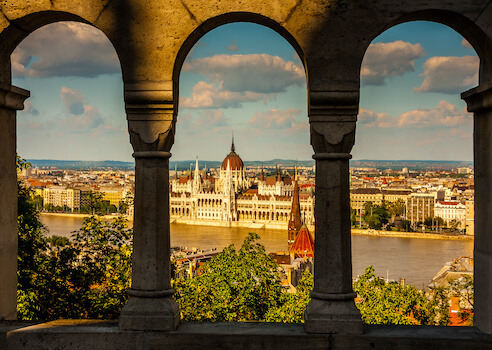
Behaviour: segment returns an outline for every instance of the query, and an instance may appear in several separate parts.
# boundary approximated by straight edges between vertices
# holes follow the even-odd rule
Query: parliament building
[[[230,152],[223,161],[218,174],[219,178],[211,177],[206,170],[200,172],[197,158],[194,171],[190,171],[189,176],[178,176],[176,170],[174,177],[170,182],[170,212],[171,222],[204,225],[286,229],[289,222],[293,200],[295,180],[281,175],[279,170],[274,177],[265,177],[263,170],[259,179],[251,179],[247,178],[243,161],[235,151],[234,140]],[[300,214],[303,222],[309,227],[314,227],[314,203],[315,199],[313,193],[299,193],[299,200]]]

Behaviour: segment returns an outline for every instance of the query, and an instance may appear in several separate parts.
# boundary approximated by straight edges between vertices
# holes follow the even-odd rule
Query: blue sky
[[[274,31],[256,24],[238,23],[222,26],[206,34],[192,49],[182,69],[180,80],[180,100],[175,144],[172,150],[174,160],[194,159],[221,160],[228,152],[233,131],[237,150],[244,160],[266,160],[275,158],[310,159],[313,152],[309,142],[304,68],[292,47]],[[431,22],[412,22],[389,29],[373,41],[366,53],[361,72],[361,99],[355,146],[352,153],[354,159],[405,159],[472,160],[472,119],[458,93],[477,85],[478,59],[473,49],[452,29]],[[119,63],[113,48],[105,36],[89,26],[69,22],[49,25],[33,33],[20,44],[12,56],[13,84],[32,91],[25,110],[18,113],[18,152],[22,157],[31,159],[132,160],[124,110],[121,75]]]

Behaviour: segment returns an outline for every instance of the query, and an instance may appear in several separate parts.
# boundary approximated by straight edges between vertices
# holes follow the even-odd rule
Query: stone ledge
[[[141,350],[174,348],[181,349],[331,349],[380,349],[384,350],[405,349],[433,350],[440,349],[492,349],[492,335],[485,334],[472,327],[395,326],[382,326],[364,325],[364,334],[356,336],[352,335],[306,334],[302,324],[248,323],[202,323],[188,322],[182,323],[176,331],[166,332],[119,331],[117,321],[77,320],[62,320],[39,324],[30,324],[11,322],[0,323],[0,350],[41,349],[87,349],[96,350],[137,349]]]

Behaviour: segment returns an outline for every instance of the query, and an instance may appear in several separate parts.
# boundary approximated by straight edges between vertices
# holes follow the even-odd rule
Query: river
[[[378,276],[395,280],[405,277],[406,283],[421,289],[427,285],[432,278],[441,268],[447,262],[461,256],[473,257],[473,241],[441,240],[414,238],[380,237],[352,235],[352,255],[353,275],[357,276],[363,273],[366,267],[373,265]],[[239,247],[248,233],[253,231],[259,234],[267,252],[286,251],[287,247],[286,239],[287,235],[286,230],[231,228],[177,224],[171,224],[171,245],[190,248],[209,249],[214,248],[221,249],[232,243]],[[69,217],[45,215],[41,215],[41,219],[49,231],[49,235],[56,235],[70,237],[72,231],[79,229],[84,219]]]

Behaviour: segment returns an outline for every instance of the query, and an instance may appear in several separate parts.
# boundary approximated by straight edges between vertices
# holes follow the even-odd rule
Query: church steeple
[[[200,178],[198,161],[198,157],[196,157],[195,174],[194,173],[193,184],[193,190],[196,194],[197,193],[201,191],[201,183]],[[191,169],[190,170],[191,172]]]
[[[234,153],[235,153],[234,136],[234,133],[232,133],[232,137],[231,152]]]
[[[288,225],[288,242],[289,246],[294,243],[295,238],[302,226],[302,223],[300,209],[299,188],[296,178],[294,181],[294,192],[292,200],[292,207],[290,215],[290,219]]]

